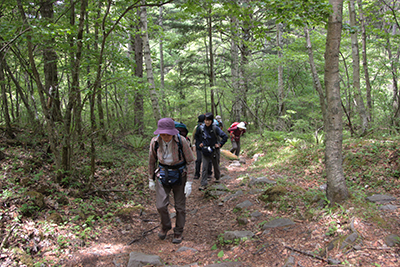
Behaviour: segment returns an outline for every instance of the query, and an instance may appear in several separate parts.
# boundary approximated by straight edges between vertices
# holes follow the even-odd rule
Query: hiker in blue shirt
[[[209,165],[210,160],[214,168],[214,174],[217,184],[220,179],[220,167],[219,165],[220,149],[227,141],[228,137],[220,128],[213,124],[214,117],[212,113],[206,113],[205,116],[204,124],[197,128],[195,136],[196,140],[201,140],[199,146],[202,150],[202,174],[201,185],[198,190],[205,190],[208,184],[207,176]],[[219,141],[218,136],[220,139]]]

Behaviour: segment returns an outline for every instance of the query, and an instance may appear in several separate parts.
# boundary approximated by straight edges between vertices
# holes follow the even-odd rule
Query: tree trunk
[[[250,49],[248,44],[251,43],[251,30],[253,17],[251,11],[253,10],[248,10],[247,13],[249,14],[246,20],[242,21],[242,25],[241,30],[242,38],[240,48],[241,57],[240,61],[239,76],[240,74],[239,85],[240,90],[239,95],[239,107],[236,109],[240,112],[236,114],[236,121],[241,121],[246,115],[247,98],[247,94],[249,86],[250,74],[247,70],[251,53],[251,49]],[[251,5],[250,0],[243,0],[243,4],[247,6],[247,8],[251,9]]]
[[[6,61],[6,58],[4,57],[4,65],[6,72],[7,70],[8,75],[12,80],[14,83],[16,90],[17,94],[21,97],[22,102],[23,102],[28,114],[28,118],[31,123],[36,122],[34,113],[31,108],[29,104],[29,102],[18,80],[13,74],[8,65]],[[2,53],[0,53],[0,55],[3,59]]]
[[[213,90],[214,84],[214,56],[213,49],[212,28],[212,11],[211,4],[208,11],[207,24],[208,31],[209,47],[209,84],[211,91],[210,89],[211,105],[211,113],[216,114],[214,96],[214,88]]]
[[[393,112],[392,115],[392,123],[394,127],[395,127],[397,131],[400,130],[400,94],[398,86],[398,68],[397,68],[399,60],[399,56],[394,56],[392,50],[392,46],[390,38],[387,38],[386,44],[385,48],[388,54],[388,62],[390,62],[390,69],[392,81],[393,94],[392,103]],[[390,29],[395,28],[391,26],[393,25],[388,25],[388,23],[384,23],[383,27],[385,31],[385,32],[388,36],[391,34]],[[386,7],[384,11],[385,12],[387,12]]]
[[[277,55],[278,53],[278,58],[279,62],[278,67],[278,78],[277,76],[278,84],[277,89],[279,90],[277,91],[278,105],[277,124],[275,127],[276,130],[284,131],[286,128],[285,121],[283,117],[285,115],[284,96],[284,92],[283,71],[283,67],[281,62],[282,56],[282,48],[283,50],[282,41],[283,40],[282,35],[283,26],[280,22],[276,27],[277,29],[276,43],[278,50]]]
[[[137,26],[133,29],[135,29],[135,35],[132,41],[132,46],[134,50],[134,60],[135,64],[134,69],[135,76],[139,78],[141,84],[143,81],[143,41],[141,33],[140,35],[140,30],[142,27],[141,22],[139,18]],[[135,116],[134,119],[135,127],[137,127],[138,134],[143,135],[143,127],[140,126],[145,122],[143,121],[144,115],[144,99],[143,90],[135,90],[135,97],[134,104],[135,102],[134,111]],[[140,7],[137,11],[137,15],[140,17],[141,10]]]
[[[3,52],[0,52],[0,84],[2,96],[2,104],[3,102],[2,109],[6,125],[6,135],[10,138],[14,139],[14,136],[11,125],[11,121],[9,113],[8,103],[6,89],[6,84],[4,72],[5,59],[4,54]]]
[[[310,38],[309,30],[306,26],[305,30],[306,44],[306,46],[308,53],[310,64],[311,71],[312,73],[313,83],[314,87],[317,92],[319,96],[319,100],[322,112],[323,117],[323,121],[325,122],[326,116],[326,99],[317,71],[316,65],[315,65],[313,53],[312,46]]]
[[[232,119],[236,120],[238,116],[240,118],[241,103],[240,98],[240,87],[239,82],[240,78],[239,73],[239,48],[237,43],[238,39],[237,32],[236,34],[236,30],[238,27],[237,17],[232,17],[231,20],[231,65],[232,87],[232,92],[234,96],[235,100],[232,107],[233,112],[233,117]]]
[[[160,42],[159,46],[160,54],[160,95],[162,106],[162,115],[164,118],[167,114],[167,105],[165,101],[165,91],[164,93],[165,85],[165,78],[164,69],[163,42],[163,38],[161,34],[160,37]],[[159,25],[162,31],[163,31],[163,8],[161,5],[159,8],[159,16],[160,20],[159,21]]]
[[[342,23],[343,0],[330,0],[329,2],[333,8],[333,13],[329,16],[325,56],[325,86],[327,101],[327,114],[325,124],[326,137],[325,160],[325,164],[327,176],[327,186],[326,193],[331,205],[345,201],[348,197],[348,190],[346,186],[343,170],[342,143],[342,113],[340,93],[339,60],[339,53],[341,37]]]
[[[30,67],[38,90],[39,97],[46,122],[47,132],[51,149],[55,160],[55,169],[58,171],[61,167],[61,160],[60,153],[58,147],[57,128],[54,119],[48,108],[47,103],[45,97],[45,88],[41,81],[40,76],[35,61],[33,53],[33,45],[31,40],[32,38],[29,32],[26,36],[27,38],[27,47]],[[18,8],[23,21],[26,26],[29,26],[26,21],[27,21],[26,14],[24,10],[22,5],[21,0],[17,0]],[[57,175],[57,180],[59,177]]]
[[[368,127],[368,120],[362,95],[360,85],[360,76],[359,53],[358,42],[357,31],[353,30],[351,33],[352,55],[353,61],[353,85],[358,112],[361,120],[361,131],[360,135],[363,136],[367,133]],[[350,22],[350,26],[354,29],[357,27],[356,22],[356,16],[354,0],[349,0]]]
[[[356,0],[358,1],[359,11],[360,22],[361,26],[362,46],[362,61],[364,73],[364,77],[366,85],[366,89],[367,109],[367,115],[368,121],[372,121],[372,106],[371,87],[369,73],[367,57],[367,50],[366,46],[367,42],[367,38],[365,24],[364,16],[362,7],[363,5],[361,0]]]
[[[51,114],[54,121],[62,121],[61,109],[61,105],[59,93],[58,82],[58,74],[57,65],[58,57],[54,49],[55,41],[53,37],[48,40],[44,40],[42,44],[44,45],[43,52],[44,66],[45,84],[45,90],[48,94],[48,100],[47,104]],[[45,0],[41,2],[40,12],[42,16],[48,23],[52,23],[54,16],[53,6],[54,0]]]
[[[69,96],[67,107],[65,112],[64,123],[64,132],[62,148],[62,168],[67,171],[71,170],[72,147],[71,142],[71,135],[73,134],[71,131],[72,118],[72,114],[73,108],[81,105],[77,103],[78,95],[80,94],[79,89],[79,75],[81,63],[82,53],[82,48],[83,44],[82,41],[84,29],[85,14],[85,10],[87,5],[87,0],[81,0],[81,8],[79,22],[78,31],[76,39],[76,53],[74,57],[75,59],[73,63],[72,70],[72,79],[71,90]]]
[[[141,14],[140,18],[142,23],[142,27],[144,47],[144,53],[146,69],[147,76],[147,80],[150,86],[150,94],[152,105],[154,119],[157,121],[161,119],[161,114],[158,99],[158,95],[155,86],[152,67],[152,61],[150,52],[150,48],[147,29],[147,14],[146,7],[142,5],[141,9]],[[142,4],[146,2],[142,0]]]

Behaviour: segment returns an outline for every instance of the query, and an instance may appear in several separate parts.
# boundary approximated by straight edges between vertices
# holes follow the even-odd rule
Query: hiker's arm
[[[202,136],[200,126],[199,126],[196,128],[195,139],[198,141],[202,140]],[[199,143],[199,147],[197,148],[202,148],[203,144],[201,143]]]
[[[191,145],[194,145],[196,141],[196,134],[198,126],[197,128],[195,125],[192,135]]]
[[[220,129],[217,130],[219,130],[218,133],[221,138],[221,141],[219,143],[219,147],[221,147],[227,142],[228,138],[228,137],[225,132]]]
[[[148,170],[149,180],[153,180],[154,178],[154,173],[156,168],[157,154],[156,156],[155,146],[155,142],[156,138],[153,138],[151,141],[149,151]]]
[[[185,159],[186,163],[187,171],[187,181],[192,182],[194,177],[195,165],[195,159],[191,149],[188,142],[182,142],[182,151],[184,154]]]

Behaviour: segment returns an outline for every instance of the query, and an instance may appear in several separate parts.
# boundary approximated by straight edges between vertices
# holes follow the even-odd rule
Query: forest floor
[[[321,187],[316,181],[305,179],[305,175],[294,176],[288,173],[276,173],[266,168],[254,168],[253,159],[242,155],[243,160],[240,167],[231,167],[231,161],[221,156],[221,174],[232,179],[224,179],[223,183],[233,192],[243,190],[244,194],[233,200],[222,202],[220,198],[213,198],[205,196],[204,192],[198,190],[201,181],[195,180],[192,193],[187,200],[187,217],[182,244],[172,244],[173,231],[169,232],[166,240],[159,240],[158,235],[159,217],[156,210],[154,192],[148,191],[147,184],[142,185],[145,193],[131,196],[126,201],[140,204],[140,209],[125,216],[120,216],[108,224],[103,221],[101,225],[94,223],[81,242],[72,241],[65,242],[69,236],[76,235],[77,231],[72,229],[83,225],[63,227],[51,224],[52,234],[37,233],[34,228],[43,227],[40,223],[45,216],[30,218],[20,217],[16,233],[6,237],[16,220],[16,216],[1,214],[2,241],[5,245],[0,257],[1,266],[128,266],[130,252],[137,251],[151,255],[158,255],[168,265],[206,266],[217,263],[241,262],[243,266],[283,266],[288,260],[292,262],[290,266],[328,266],[327,258],[332,258],[342,263],[334,266],[400,266],[400,247],[386,247],[385,238],[391,234],[400,235],[399,210],[387,211],[380,211],[378,221],[375,214],[351,215],[352,206],[348,206],[338,211],[320,208],[318,219],[310,219],[298,214],[306,214],[309,207],[296,206],[296,213],[290,207],[285,211],[272,208],[258,198],[260,194],[251,193],[251,189],[242,177],[265,177],[271,180],[286,177],[287,181],[304,190]],[[5,199],[6,182],[7,164],[11,164],[12,159],[4,159],[0,161],[3,174],[2,187],[2,212],[17,213],[9,197]],[[328,252],[327,245],[338,237],[348,235],[354,227],[359,236],[357,243],[342,249],[335,245]],[[225,231],[251,230],[256,236],[247,240],[228,243],[221,238]],[[290,218],[296,225],[262,230],[262,224],[276,218]],[[235,211],[236,205],[248,199],[254,205],[240,212]],[[397,199],[390,203],[400,207],[400,190],[394,190],[389,193]],[[32,260],[23,260],[13,247],[26,251]],[[43,235],[56,240],[45,248]],[[263,216],[250,218],[249,214],[257,210]],[[238,217],[248,218],[245,224],[238,223]],[[65,217],[69,212],[67,206],[60,211]],[[117,175],[106,179],[122,180],[124,177]],[[41,251],[34,251],[32,243],[41,243],[35,247]],[[73,197],[68,197],[70,203],[75,203]],[[319,257],[321,251],[327,251],[325,255]],[[174,213],[172,204],[169,212]],[[181,251],[181,247],[191,248]],[[145,167],[138,171],[145,172]],[[55,239],[56,231],[60,234]],[[58,247],[51,248],[51,244]]]
[[[262,223],[273,218],[285,217],[290,218],[291,214],[276,212],[266,209],[265,203],[257,199],[258,195],[245,194],[234,201],[221,204],[221,199],[206,198],[203,191],[198,191],[200,180],[195,180],[192,193],[187,202],[187,218],[183,242],[178,245],[172,243],[173,230],[165,240],[159,240],[157,235],[159,218],[154,203],[154,193],[145,205],[146,214],[138,213],[107,233],[103,233],[88,246],[71,257],[67,266],[127,266],[130,251],[138,251],[148,255],[159,255],[166,265],[176,265],[205,266],[216,263],[240,261],[245,266],[283,266],[290,256],[293,264],[288,266],[329,266],[328,262],[300,253],[293,252],[289,247],[308,253],[322,249],[336,237],[325,235],[329,230],[330,224],[328,216],[317,221],[300,220],[294,219],[296,225],[289,227],[283,227],[266,231],[261,230]],[[400,249],[385,246],[385,236],[393,232],[399,235],[399,211],[382,213],[382,219],[392,223],[383,228],[372,222],[365,221],[359,218],[352,218],[355,225],[363,240],[358,250],[350,247],[345,250],[333,249],[324,259],[331,257],[346,264],[336,266],[400,266]],[[223,175],[228,175],[234,179],[224,180],[224,184],[232,191],[242,190],[246,192],[250,189],[237,178],[248,176],[259,177],[263,176],[272,179],[284,174],[271,173],[267,169],[252,171],[253,160],[242,156],[246,163],[238,167],[229,167],[232,162],[221,156],[221,167]],[[235,205],[249,199],[254,205],[250,207],[250,212],[259,211],[264,215],[259,218],[253,218],[245,225],[239,225],[237,219],[238,215],[233,212]],[[255,233],[256,238],[237,244],[222,244],[221,235],[227,230],[249,230]],[[305,189],[316,185],[303,180],[299,177],[291,177],[297,184]],[[350,230],[350,217],[348,222],[342,222],[340,232],[344,233]],[[188,247],[196,250],[177,251],[182,247]],[[170,206],[170,213],[174,212],[174,208]],[[400,195],[396,196],[400,201]],[[127,245],[134,240],[133,244]],[[400,203],[396,201],[395,205]]]

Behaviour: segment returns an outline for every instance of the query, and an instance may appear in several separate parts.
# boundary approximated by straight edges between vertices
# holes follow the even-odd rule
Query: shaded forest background
[[[28,1],[18,0],[2,5],[1,22],[0,75],[2,98],[1,122],[7,138],[15,138],[17,129],[26,129],[33,135],[43,137],[48,145],[44,150],[50,152],[54,165],[54,180],[61,184],[74,175],[87,177],[81,188],[88,191],[93,187],[99,146],[117,136],[122,136],[137,148],[147,143],[159,117],[171,117],[186,124],[192,129],[199,114],[209,111],[221,115],[226,126],[235,121],[248,121],[250,130],[265,138],[282,132],[316,143],[324,141],[324,118],[329,101],[326,83],[330,81],[325,74],[329,66],[324,57],[331,42],[327,37],[332,6],[343,5],[343,11],[338,71],[339,79],[335,84],[341,88],[339,102],[342,108],[345,131],[354,136],[397,134],[400,112],[398,85],[399,45],[398,2],[394,1],[277,1],[115,1]]]

